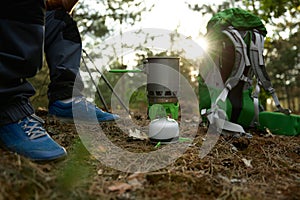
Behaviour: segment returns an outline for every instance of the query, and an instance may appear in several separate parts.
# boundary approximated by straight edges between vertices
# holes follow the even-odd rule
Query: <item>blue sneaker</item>
[[[37,116],[33,114],[33,115],[26,117],[18,122],[5,125],[0,127],[0,142],[3,147],[11,151],[15,152],[28,158],[35,161],[46,161],[55,160],[66,156],[67,154],[65,149],[58,144],[50,137],[46,131],[42,126],[43,120]]]
[[[120,119],[119,115],[113,114],[106,112],[103,111],[94,104],[86,100],[86,98],[82,97],[77,97],[72,100],[74,101],[69,103],[65,103],[61,101],[56,101],[49,106],[49,111],[48,109],[49,114],[54,116],[62,120],[63,121],[69,122],[73,122],[73,111],[76,111],[75,112],[77,116],[76,116],[80,121],[93,122],[97,117],[98,122],[105,122],[112,121]]]

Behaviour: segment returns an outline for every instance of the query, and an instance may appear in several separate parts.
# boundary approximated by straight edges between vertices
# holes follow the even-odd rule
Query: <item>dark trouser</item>
[[[40,13],[40,17],[24,18],[18,18],[17,15],[11,15],[11,19],[7,19],[9,15],[1,15],[2,7],[0,2],[0,126],[6,124],[16,122],[25,117],[34,113],[34,110],[28,99],[36,93],[32,86],[26,79],[35,75],[42,65],[44,34],[43,18],[44,13]],[[84,85],[79,77],[74,85],[75,79],[79,71],[82,47],[81,40],[76,23],[73,20],[64,10],[58,10],[54,11],[48,11],[46,15],[45,38],[45,44],[44,49],[50,73],[51,82],[49,86],[48,95],[50,104],[56,100],[70,98],[74,94],[79,95]],[[29,13],[35,13],[33,9],[36,5],[32,5]],[[37,0],[30,0],[36,4]],[[15,0],[22,3],[24,0]],[[17,8],[15,4],[11,7]]]
[[[74,90],[74,94],[79,95],[83,87],[83,84],[80,78],[77,78],[76,85],[74,85],[75,79],[79,72],[82,48],[81,39],[76,23],[71,17],[68,13],[63,10],[56,10],[54,11],[47,11],[46,14],[45,39],[45,51],[47,63],[50,70],[50,77],[51,83],[50,83],[48,92],[49,104],[53,103],[55,101],[64,99],[71,98]]]
[[[38,70],[42,65],[43,46],[44,36],[44,0],[30,0],[26,1],[22,0],[16,0],[12,1],[5,1],[0,3],[0,126],[9,123],[15,122],[33,113],[34,111],[28,99],[35,93],[34,89],[30,83],[26,79],[35,75]]]

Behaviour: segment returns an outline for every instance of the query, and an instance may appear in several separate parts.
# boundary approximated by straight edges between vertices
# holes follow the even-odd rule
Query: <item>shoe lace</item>
[[[74,103],[80,103],[81,102],[85,104],[86,111],[89,111],[89,108],[95,108],[96,106],[92,103],[88,101],[85,97],[76,97],[74,101]]]
[[[42,127],[42,125],[44,122],[42,119],[34,114],[31,114],[33,115],[27,117],[23,120],[19,121],[18,125],[19,124],[20,124],[26,134],[28,135],[29,139],[33,140],[34,139],[47,135],[47,134],[46,130]]]

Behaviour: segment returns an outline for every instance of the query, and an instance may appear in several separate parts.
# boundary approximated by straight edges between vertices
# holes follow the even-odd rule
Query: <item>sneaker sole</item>
[[[48,116],[56,119],[64,123],[73,124],[74,124],[74,119],[70,118],[66,118],[57,116],[55,115],[51,115],[49,114]],[[110,122],[114,122],[120,119],[119,117],[119,119],[115,119],[103,121],[94,122],[96,123],[86,120],[76,120],[77,122],[89,124],[96,124]]]
[[[1,142],[0,143],[0,147],[5,150],[13,154],[16,154],[23,157],[24,158],[28,159],[34,162],[40,163],[55,162],[61,161],[65,159],[66,159],[67,155],[67,153],[65,149],[64,150],[65,153],[49,159],[34,159],[21,154],[12,150],[8,148]]]

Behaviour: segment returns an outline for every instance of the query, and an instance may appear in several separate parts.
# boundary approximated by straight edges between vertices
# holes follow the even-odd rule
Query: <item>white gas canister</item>
[[[179,126],[176,120],[166,117],[163,118],[155,119],[150,122],[149,127],[149,138],[151,142],[161,142],[162,144],[175,143],[178,141],[179,137]]]

